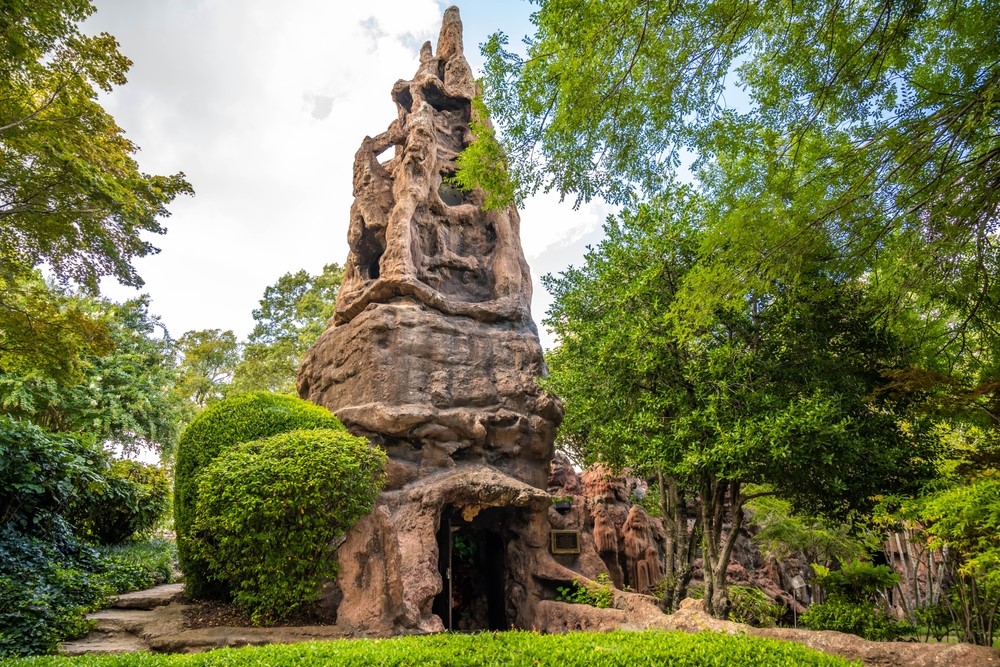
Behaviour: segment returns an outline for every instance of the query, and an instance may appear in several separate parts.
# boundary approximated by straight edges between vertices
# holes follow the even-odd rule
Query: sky
[[[435,44],[445,4],[430,0],[367,0],[358,3],[320,0],[94,0],[97,11],[84,26],[85,32],[110,32],[133,63],[125,85],[101,97],[101,102],[140,150],[136,157],[143,172],[161,174],[184,172],[197,194],[173,201],[165,235],[148,237],[161,253],[134,261],[156,313],[174,337],[195,329],[230,329],[243,339],[253,327],[252,312],[267,287],[285,273],[304,269],[316,275],[326,263],[346,261],[353,157],[364,136],[380,134],[397,115],[389,92],[395,80],[411,78],[417,69],[420,44],[429,39]],[[546,349],[555,342],[540,323],[551,301],[539,277],[581,263],[587,245],[600,241],[601,224],[611,209],[602,203],[584,204],[579,210],[551,195],[527,200],[521,211],[522,242],[534,283],[533,314]],[[466,55],[475,73],[481,70],[480,44],[495,30],[504,30],[514,44],[531,31],[531,5],[525,0],[468,0],[460,4]],[[140,292],[105,279],[101,291],[115,299],[131,298]]]

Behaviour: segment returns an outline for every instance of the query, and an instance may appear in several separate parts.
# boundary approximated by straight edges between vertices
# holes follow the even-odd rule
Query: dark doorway
[[[505,600],[505,562],[506,541],[503,535],[503,514],[507,511],[500,508],[483,509],[468,522],[456,508],[449,506],[443,510],[437,537],[439,552],[439,570],[442,576],[443,590],[435,598],[432,609],[442,620],[447,630],[466,632],[509,629]]]

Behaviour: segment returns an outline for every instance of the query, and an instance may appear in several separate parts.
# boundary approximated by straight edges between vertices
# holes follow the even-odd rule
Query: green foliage
[[[996,620],[1000,614],[1000,476],[995,465],[990,465],[964,483],[959,483],[927,495],[920,504],[921,519],[928,525],[926,531],[935,546],[946,547],[949,555],[949,563],[953,576],[949,600],[963,640],[984,645],[992,645]]]
[[[43,535],[50,529],[61,532],[63,523],[62,515],[79,494],[102,488],[104,481],[101,473],[105,464],[105,456],[92,444],[73,437],[48,433],[35,425],[0,415],[0,525],[15,527],[30,534]]]
[[[559,435],[574,445],[579,458],[661,475],[678,489],[670,505],[682,508],[681,493],[697,499],[712,590],[705,605],[726,614],[725,573],[731,547],[724,542],[722,524],[728,506],[730,521],[742,521],[743,485],[764,485],[798,510],[839,520],[870,508],[876,494],[915,489],[917,481],[931,472],[924,443],[902,428],[894,406],[886,397],[872,398],[884,382],[883,372],[903,364],[905,349],[878,321],[877,308],[858,287],[819,273],[801,279],[795,289],[777,282],[759,293],[734,284],[728,289],[741,294],[740,305],[716,310],[711,319],[692,329],[673,309],[697,259],[703,217],[699,196],[679,186],[662,199],[607,220],[605,241],[588,253],[583,266],[543,280],[555,299],[545,321],[561,342],[547,357],[550,375],[542,384],[563,399],[567,413]],[[690,521],[672,515],[666,519],[678,537],[671,542],[678,549],[687,547]],[[676,565],[682,569],[689,554],[677,552]]]
[[[81,377],[82,358],[88,355],[100,356],[111,350],[113,345],[104,323],[91,312],[84,301],[74,298],[64,290],[48,285],[38,271],[29,271],[19,275],[5,275],[0,271],[0,372],[5,377],[20,377],[36,374],[66,383],[78,382]],[[11,390],[4,387],[2,407],[6,409],[11,401],[6,396]]]
[[[765,553],[773,555],[779,560],[796,551],[804,553],[808,562],[829,566],[831,563],[858,560],[879,546],[877,538],[871,532],[858,534],[857,527],[848,522],[834,521],[821,517],[809,516],[794,512],[789,502],[774,496],[761,496],[748,502],[747,507],[752,513],[751,522],[757,529],[752,539]]]
[[[192,192],[182,173],[163,177],[141,173],[133,156],[138,149],[97,102],[98,94],[123,84],[131,62],[120,53],[112,35],[86,36],[77,27],[95,9],[89,0],[59,0],[48,2],[7,2],[0,37],[0,145],[4,158],[0,165],[0,272],[4,277],[44,264],[61,280],[72,280],[96,292],[101,276],[113,276],[129,286],[142,284],[130,261],[157,251],[142,235],[165,232],[158,219],[169,215],[166,206],[178,195]]]
[[[918,624],[924,631],[924,639],[926,643],[932,635],[938,643],[949,635],[954,625],[951,612],[945,604],[917,606],[913,611]]]
[[[613,586],[607,573],[601,573],[594,582],[585,582],[579,579],[574,579],[572,585],[557,587],[557,599],[562,601],[579,604],[585,604],[600,608],[610,608],[614,600]]]
[[[830,597],[827,601],[813,605],[797,618],[805,627],[815,630],[833,630],[853,634],[872,641],[894,641],[913,632],[914,628],[907,623],[897,621],[869,602],[852,602],[840,597]]]
[[[169,453],[177,437],[178,404],[171,391],[174,375],[171,343],[160,320],[148,312],[149,298],[144,296],[121,303],[79,294],[72,294],[53,288],[47,288],[63,313],[81,312],[100,328],[108,343],[106,347],[68,351],[76,355],[70,363],[76,369],[73,376],[41,366],[11,370],[0,367],[0,409],[11,415],[30,420],[51,431],[87,434],[103,442],[116,444],[127,453],[150,447]]]
[[[342,429],[295,430],[261,440],[247,442],[225,450],[200,473],[196,514],[190,531],[192,555],[206,566],[206,574],[232,592],[235,603],[248,611],[256,624],[278,620],[305,609],[319,597],[323,583],[333,579],[338,568],[334,557],[335,539],[343,535],[361,516],[370,512],[382,485],[386,455],[363,438],[351,436]]]
[[[479,188],[485,191],[484,210],[496,210],[506,208],[522,198],[524,193],[515,193],[515,183],[511,178],[507,168],[507,158],[503,147],[497,139],[493,128],[489,121],[489,112],[481,96],[477,96],[472,102],[470,129],[474,138],[472,143],[461,152],[456,160],[457,173],[445,181],[467,192]]]
[[[20,527],[13,521],[0,524],[0,658],[51,652],[62,639],[82,637],[93,625],[83,616],[98,606],[104,598],[104,587],[95,572],[99,569],[97,554],[78,541],[67,524],[57,516],[50,518],[43,532],[35,526]]]
[[[240,444],[293,430],[315,428],[343,430],[343,426],[328,410],[294,397],[257,391],[223,400],[208,407],[191,422],[179,439],[175,472],[174,503],[179,556],[188,594],[193,597],[224,597],[228,592],[209,583],[205,563],[195,556],[189,543],[198,497],[199,479],[202,472],[223,452]]]
[[[758,627],[774,627],[786,610],[784,606],[775,602],[762,590],[753,586],[742,586],[736,585],[729,587],[729,594],[732,606],[730,613],[730,620]]]
[[[211,329],[185,332],[176,343],[176,352],[179,356],[177,379],[174,390],[175,395],[188,406],[186,421],[190,421],[195,412],[224,397],[240,357],[240,348],[234,333],[228,330]]]
[[[729,292],[727,286],[779,279],[793,285],[805,263],[820,260],[842,275],[859,276],[887,296],[897,313],[921,305],[917,335],[931,332],[924,317],[959,311],[951,325],[987,334],[996,323],[997,228],[995,175],[1000,157],[996,128],[1000,104],[1000,67],[994,58],[1000,19],[990,3],[977,0],[850,4],[835,2],[746,4],[721,1],[660,3],[621,0],[581,3],[541,0],[524,56],[507,49],[507,36],[497,33],[481,48],[486,57],[484,95],[503,138],[515,180],[526,193],[549,188],[582,201],[597,197],[623,204],[660,193],[670,178],[690,166],[708,200],[710,259],[703,284],[689,295],[692,306],[743,297]],[[983,343],[955,338],[947,346]]]
[[[343,278],[343,269],[336,263],[325,266],[320,274],[314,276],[303,270],[281,276],[276,283],[266,288],[259,308],[252,311],[256,324],[243,348],[241,360],[233,372],[232,392],[259,391],[273,391],[281,393],[294,393],[298,368],[304,354],[326,328],[327,321],[333,316],[337,292]]]
[[[87,656],[86,660],[54,657],[30,661],[13,661],[11,667],[66,667],[83,662],[92,667],[139,667],[253,664],[315,666],[346,666],[376,664],[385,667],[399,667],[419,664],[475,667],[500,664],[521,667],[579,667],[644,664],[660,664],[675,667],[720,667],[733,665],[779,667],[861,665],[793,643],[742,635],[705,632],[697,633],[650,631],[636,632],[616,631],[607,633],[579,632],[557,635],[517,632],[436,635],[387,639],[354,639],[218,650],[194,655],[128,654],[109,656]]]
[[[899,583],[899,575],[886,565],[875,565],[869,562],[857,560],[843,563],[840,570],[833,570],[817,565],[812,566],[816,573],[815,583],[824,589],[829,598],[839,598],[848,602],[860,604],[866,603],[874,604],[879,596]]]
[[[98,547],[100,563],[99,576],[103,586],[112,594],[118,594],[147,589],[157,585],[171,583],[177,558],[175,542],[158,538],[145,541],[116,546]]]
[[[70,511],[71,519],[81,535],[92,541],[107,545],[120,544],[136,536],[148,535],[163,517],[169,505],[170,491],[170,481],[166,471],[158,466],[130,460],[115,460],[104,474],[104,483],[100,489],[80,497]]]

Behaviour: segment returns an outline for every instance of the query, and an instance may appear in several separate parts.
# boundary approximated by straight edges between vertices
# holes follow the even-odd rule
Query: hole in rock
[[[382,251],[378,251],[370,258],[367,264],[367,273],[369,279],[378,279],[380,275],[380,262],[382,255]]]
[[[506,542],[501,526],[510,523],[512,510],[501,508],[484,508],[468,522],[456,506],[446,506],[442,512],[437,538],[439,553],[439,569],[442,579],[442,590],[433,601],[432,611],[441,618],[446,630],[465,632],[509,629],[510,625],[505,602],[506,573],[505,568]]]
[[[464,191],[448,182],[442,181],[438,191],[439,196],[444,203],[449,206],[458,206],[467,202],[467,195]]]

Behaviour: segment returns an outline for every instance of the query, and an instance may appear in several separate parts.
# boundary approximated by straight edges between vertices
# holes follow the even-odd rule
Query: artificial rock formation
[[[546,571],[571,580],[548,555],[550,497],[545,491],[555,432],[562,415],[561,403],[538,388],[534,380],[545,372],[540,343],[530,313],[531,281],[520,243],[517,210],[485,211],[482,191],[463,192],[447,184],[457,156],[473,139],[469,127],[476,85],[462,51],[462,25],[456,7],[446,11],[436,51],[424,44],[416,76],[391,88],[399,115],[384,133],[364,139],[354,162],[354,194],[349,231],[350,250],[333,320],[302,361],[298,381],[300,396],[331,409],[353,433],[366,436],[388,453],[387,484],[373,513],[361,520],[337,551],[341,571],[325,602],[336,609],[337,623],[356,633],[383,634],[444,629],[500,629],[533,626],[536,604],[547,594],[536,573]]]
[[[411,81],[398,81],[391,90],[399,115],[381,135],[363,140],[354,162],[354,194],[349,231],[350,250],[332,324],[303,359],[298,381],[299,395],[332,410],[352,431],[370,436],[384,446],[394,462],[393,480],[398,484],[427,469],[451,465],[451,460],[476,461],[494,466],[531,485],[544,488],[555,429],[562,416],[560,404],[537,387],[534,379],[544,373],[542,351],[530,313],[531,281],[520,243],[518,210],[484,211],[482,191],[462,192],[445,182],[456,171],[455,158],[472,140],[469,124],[476,84],[462,50],[462,27],[457,8],[448,9],[435,54],[428,41],[421,50],[419,70]]]

